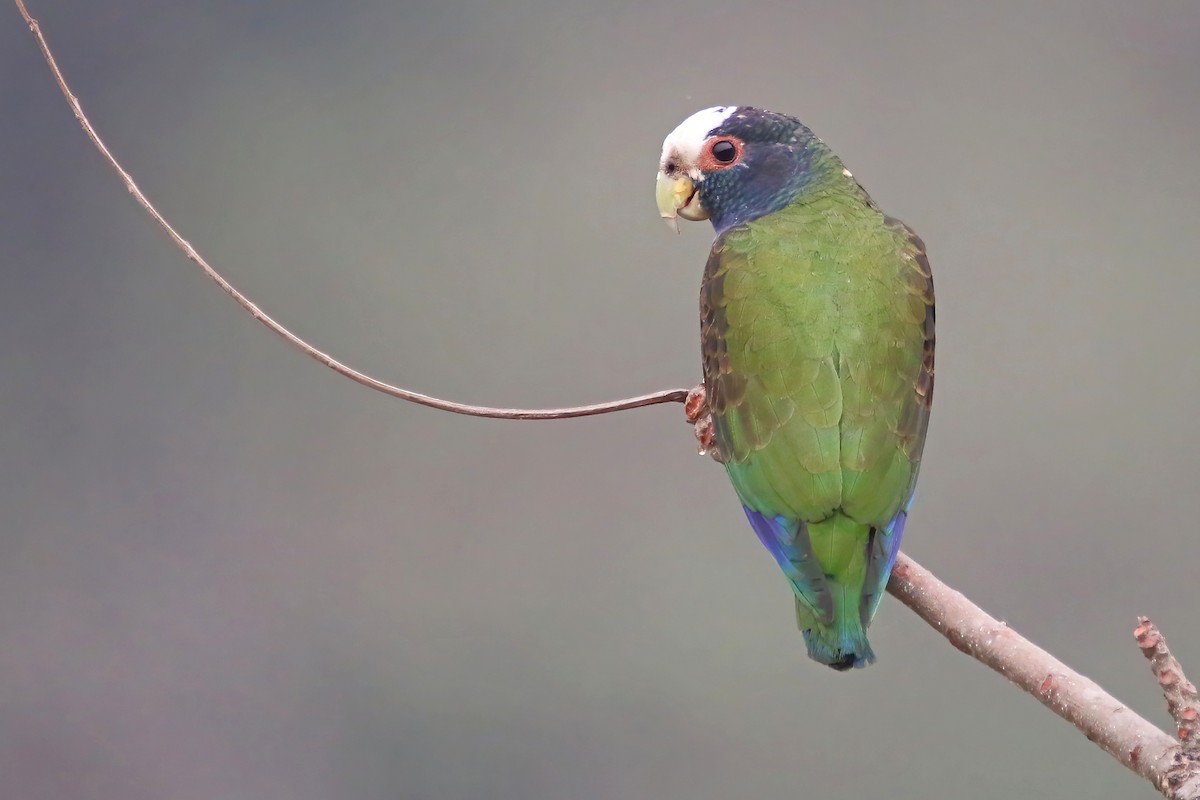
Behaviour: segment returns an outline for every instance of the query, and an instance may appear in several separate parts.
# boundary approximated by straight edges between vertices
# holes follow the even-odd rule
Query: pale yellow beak
[[[709,215],[702,207],[699,200],[699,194],[692,179],[685,174],[670,176],[660,170],[656,182],[656,202],[661,215],[677,233],[678,229],[677,217],[695,221],[707,219]]]

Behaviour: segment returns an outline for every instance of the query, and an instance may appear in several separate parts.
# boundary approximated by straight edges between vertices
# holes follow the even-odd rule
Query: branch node
[[[1172,654],[1165,638],[1155,624],[1148,617],[1138,617],[1138,624],[1134,631],[1135,639],[1144,656],[1149,660],[1152,673],[1158,685],[1162,688],[1168,711],[1176,724],[1178,738],[1181,743],[1191,744],[1200,739],[1200,697],[1195,686],[1187,678],[1180,663]]]

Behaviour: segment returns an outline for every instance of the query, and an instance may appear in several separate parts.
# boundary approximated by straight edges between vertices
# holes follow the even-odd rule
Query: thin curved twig
[[[666,390],[630,398],[582,406],[548,409],[526,409],[485,407],[444,400],[389,384],[352,368],[305,341],[268,315],[213,268],[188,241],[184,239],[148,199],[102,140],[85,114],[78,99],[70,89],[36,20],[29,13],[22,0],[15,0],[17,7],[35,37],[60,89],[70,105],[77,120],[90,140],[125,183],[127,190],[191,261],[200,267],[206,275],[264,326],[313,359],[340,374],[371,389],[410,402],[453,413],[471,416],[515,420],[562,419],[598,415],[659,404],[684,402],[688,392],[684,389]]]
[[[958,649],[996,671],[1033,696],[1138,775],[1149,779],[1168,800],[1200,800],[1200,757],[1194,749],[1185,748],[1102,689],[976,606],[904,554],[899,555],[887,590],[951,642]],[[350,368],[303,341],[268,316],[224,279],[184,240],[145,197],[98,136],[66,82],[35,19],[30,16],[22,0],[15,0],[69,104],[88,137],[123,179],[129,192],[195,264],[262,324],[320,363],[365,386],[401,399],[459,414],[508,419],[552,419],[593,415],[663,403],[686,401],[687,390],[670,390],[608,403],[561,409],[499,409],[453,403],[386,384]]]

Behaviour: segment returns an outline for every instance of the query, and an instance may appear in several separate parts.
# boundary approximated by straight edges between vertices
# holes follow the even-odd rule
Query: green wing
[[[900,223],[885,216],[863,198],[842,195],[797,205],[726,232],[715,242],[705,272],[701,295],[704,373],[716,440],[739,496],[747,507],[764,514],[816,523],[839,512],[866,526],[885,527],[908,502],[915,480],[932,398],[934,338],[934,299],[929,267],[921,241]]]

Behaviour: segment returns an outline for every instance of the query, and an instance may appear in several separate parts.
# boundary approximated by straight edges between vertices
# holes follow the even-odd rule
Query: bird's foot
[[[708,455],[720,463],[724,462],[714,438],[714,430],[712,417],[708,406],[705,386],[701,384],[692,389],[687,395],[684,406],[685,416],[688,422],[693,425],[694,433],[698,443],[698,454],[703,455]]]
[[[703,416],[709,415],[706,391],[704,384],[700,384],[689,391],[686,397],[684,405],[685,415],[688,422],[694,424]]]

